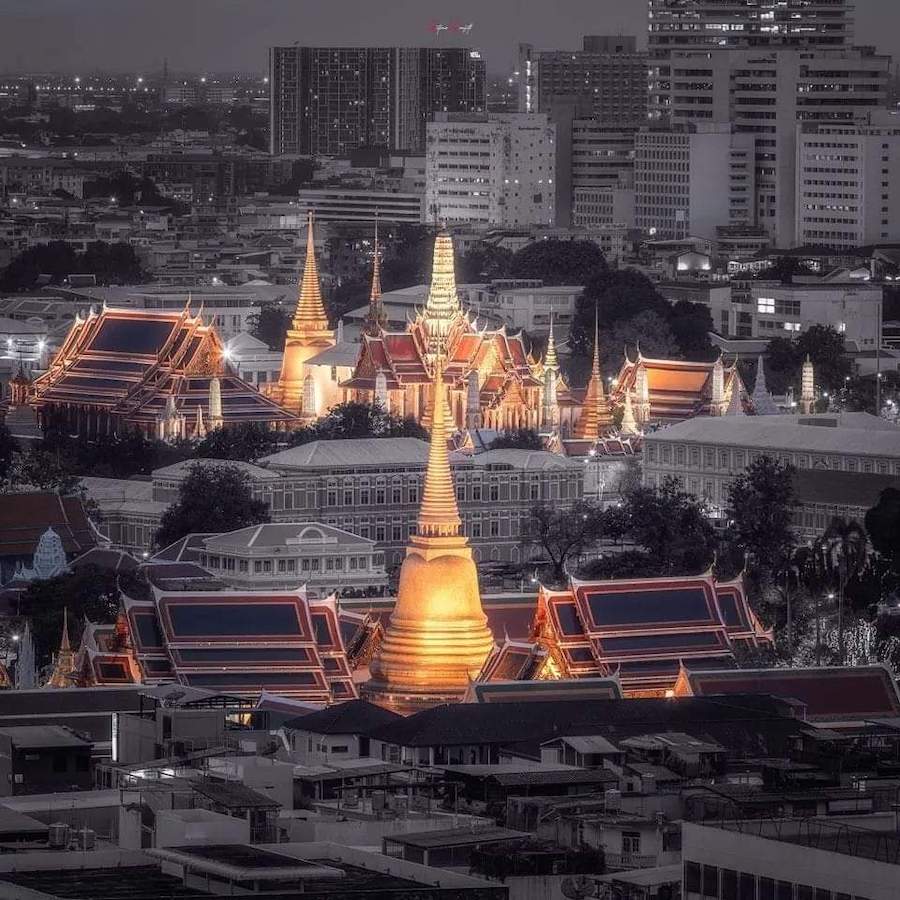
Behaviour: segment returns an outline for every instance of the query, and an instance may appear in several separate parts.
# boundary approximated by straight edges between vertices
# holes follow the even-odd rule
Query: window
[[[693,893],[699,893],[701,888],[701,866],[697,862],[685,861],[684,866],[684,887],[686,892]]]
[[[636,854],[640,854],[641,844],[641,837],[639,832],[628,832],[622,831],[622,852],[623,856],[629,857]]]
[[[473,483],[472,488],[472,501],[481,501],[481,483]]]
[[[391,495],[393,504],[399,504],[402,502],[401,495],[401,487],[399,483],[394,483],[392,486],[392,491]]]
[[[386,500],[386,492],[385,487],[381,486],[376,486],[375,493],[375,503],[378,505],[383,505]]]
[[[722,900],[738,900],[738,892],[737,871],[722,868],[721,873],[721,895]]]
[[[285,573],[287,568],[287,561],[284,559],[279,559],[277,562],[277,569],[279,573]]]
[[[793,882],[778,881],[776,885],[776,900],[793,900]]]
[[[775,314],[775,302],[774,298],[769,298],[759,297],[757,301],[757,311],[761,314]]]
[[[775,884],[773,879],[765,877],[760,877],[759,882],[759,900],[775,900]]]
[[[739,900],[756,900],[756,879],[755,875],[746,873],[740,873],[739,878],[739,892],[738,894]]]
[[[489,498],[491,502],[495,502],[499,500],[499,485],[495,483],[491,483],[489,491]]]
[[[703,865],[702,870],[702,885],[701,894],[705,897],[714,898],[718,898],[718,868],[714,866]]]
[[[258,560],[254,560],[254,574],[258,574],[262,572],[262,561]]]
[[[333,488],[328,488],[326,496],[326,506],[332,507],[337,505],[337,491]]]
[[[371,501],[370,500],[370,492],[368,487],[365,487],[360,490],[360,505],[369,505]]]
[[[345,506],[349,506],[353,505],[353,493],[352,489],[345,488],[343,494],[343,503]]]
[[[413,504],[418,503],[418,484],[414,482],[410,484],[408,490],[409,498],[409,502]]]

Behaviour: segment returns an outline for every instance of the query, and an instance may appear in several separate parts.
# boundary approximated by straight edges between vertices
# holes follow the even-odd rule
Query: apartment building
[[[485,109],[485,64],[478,51],[467,48],[329,47],[270,47],[269,58],[270,116],[270,149],[273,154],[304,154],[326,156],[344,156],[361,147],[387,147],[400,150],[421,150],[424,145],[426,119],[435,111],[478,113]]]
[[[528,44],[519,44],[519,112],[546,112],[555,98],[573,97],[585,103],[587,114],[610,127],[637,127],[644,123],[647,113],[647,54],[637,49],[635,36],[584,36],[582,50],[539,50]]]
[[[427,127],[425,208],[427,217],[450,224],[485,225],[505,227],[552,226],[555,222],[556,129],[544,114],[493,114],[476,116],[437,113]]]
[[[851,122],[886,105],[890,58],[876,53],[870,48],[810,49],[787,46],[749,48],[666,49],[665,63],[650,68],[650,120],[678,122],[731,122],[737,132],[755,138],[755,203],[752,222],[764,227],[776,246],[786,247],[794,244],[796,230],[797,124],[825,123],[831,126]]]
[[[795,240],[798,245],[813,244],[850,249],[866,244],[900,240],[900,119],[892,112],[870,113],[865,123],[798,125],[797,147],[796,218]]]
[[[635,224],[657,238],[676,239],[694,235],[711,239],[715,237],[717,226],[749,223],[752,219],[755,176],[752,137],[734,132],[729,124],[698,124],[685,126],[645,129],[637,133],[635,141]]]

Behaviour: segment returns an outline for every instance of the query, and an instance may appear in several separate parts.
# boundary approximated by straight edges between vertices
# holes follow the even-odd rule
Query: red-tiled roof
[[[98,536],[91,524],[80,498],[72,496],[64,497],[47,492],[5,495],[0,506],[0,557],[32,556],[41,536],[51,526],[59,535],[67,555],[84,553],[98,544]]]

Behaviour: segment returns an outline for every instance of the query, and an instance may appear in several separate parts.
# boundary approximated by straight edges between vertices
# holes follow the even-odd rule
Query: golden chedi
[[[272,389],[272,395],[287,408],[306,417],[313,417],[321,412],[321,404],[304,397],[304,393],[309,394],[310,387],[308,383],[310,373],[306,365],[307,361],[327,348],[334,346],[335,336],[329,325],[322,298],[320,281],[315,253],[313,215],[310,211],[308,220],[306,257],[291,328],[287,332],[281,372],[278,384]]]
[[[476,566],[469,543],[462,530],[448,456],[448,430],[449,412],[441,358],[437,359],[434,369],[430,451],[416,533],[412,536],[401,568],[397,600],[382,643],[370,665],[371,679],[364,687],[364,694],[373,701],[405,713],[461,699],[471,679],[476,678],[494,642],[481,603]]]

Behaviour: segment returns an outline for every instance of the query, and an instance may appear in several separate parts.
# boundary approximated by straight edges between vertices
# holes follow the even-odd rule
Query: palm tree
[[[838,635],[839,663],[843,666],[845,658],[844,631],[844,594],[847,583],[852,578],[859,575],[866,567],[868,562],[868,541],[865,529],[854,520],[848,521],[835,516],[817,543],[822,553],[825,566],[838,588]]]
[[[794,558],[799,574],[799,578],[814,601],[816,629],[815,658],[816,667],[821,665],[821,649],[822,645],[821,624],[821,599],[828,588],[829,576],[820,539],[806,547],[799,548],[796,552]]]

